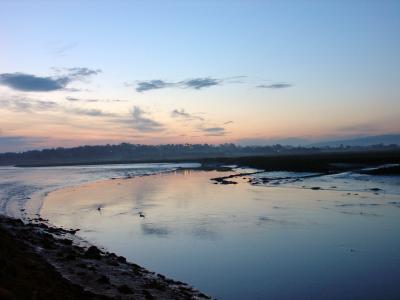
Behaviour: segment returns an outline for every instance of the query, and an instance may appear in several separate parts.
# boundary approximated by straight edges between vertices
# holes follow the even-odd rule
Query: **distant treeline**
[[[6,153],[0,154],[0,165],[54,165],[77,164],[110,163],[135,162],[186,161],[205,158],[222,157],[255,156],[316,153],[330,151],[350,151],[369,150],[373,149],[377,150],[400,149],[395,145],[386,146],[382,145],[378,145],[366,147],[341,147],[333,148],[297,147],[277,145],[271,146],[239,146],[231,143],[227,144],[214,145],[206,144],[181,144],[147,145],[123,143],[116,145],[82,146],[71,148],[58,148],[28,151],[20,153]]]

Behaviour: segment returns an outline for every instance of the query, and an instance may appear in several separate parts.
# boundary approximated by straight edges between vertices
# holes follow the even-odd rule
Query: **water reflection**
[[[347,192],[353,179],[346,176],[345,193],[342,188],[342,178],[335,180],[335,189],[313,190],[285,183],[274,187],[249,185],[248,178],[235,178],[237,185],[214,185],[209,179],[231,173],[195,171],[179,172],[122,180],[113,180],[86,184],[76,188],[64,188],[49,194],[41,210],[42,216],[56,224],[74,228],[81,228],[80,234],[85,238],[155,271],[192,284],[219,299],[397,299],[397,279],[400,274],[400,243],[397,232],[400,227],[399,188],[363,179],[360,189],[360,182],[354,182],[355,191]],[[326,178],[312,178],[308,186],[331,186]],[[378,185],[389,192],[376,194],[369,189]]]

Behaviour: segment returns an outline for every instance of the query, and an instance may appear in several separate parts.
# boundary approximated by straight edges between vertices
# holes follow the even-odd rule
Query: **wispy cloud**
[[[275,83],[267,85],[264,84],[256,86],[258,88],[276,89],[280,89],[289,88],[293,86],[292,84],[283,82],[279,82],[281,83]]]
[[[186,88],[198,90],[208,87],[214,86],[222,84],[223,79],[218,79],[210,77],[206,77],[200,78],[201,77],[197,78],[187,79],[182,81],[176,82],[168,82],[160,79],[144,81],[140,81],[135,84],[125,84],[128,86],[132,86],[132,85],[136,86],[136,91],[142,93],[140,92],[144,92],[157,89],[170,88]]]
[[[58,105],[57,103],[52,101],[34,100],[23,97],[13,97],[11,98],[9,97],[5,99],[0,99],[0,109],[4,109],[17,112],[28,112],[30,113],[38,111],[38,112],[43,111],[48,111],[57,109]]]
[[[209,87],[221,84],[222,82],[222,80],[208,77],[204,78],[200,78],[190,79],[189,80],[183,81],[180,83],[183,87],[196,89],[198,90],[207,87]]]
[[[59,41],[54,43],[53,43],[51,52],[55,55],[60,56],[65,56],[71,49],[75,48],[78,44],[77,42],[64,43]]]
[[[3,85],[15,90],[19,91],[28,92],[48,92],[53,91],[64,90],[72,81],[83,80],[91,75],[95,75],[101,72],[101,70],[94,70],[86,68],[70,68],[68,69],[62,69],[68,72],[67,73],[54,76],[45,76],[43,77],[30,74],[15,72],[17,73],[4,73],[0,74],[0,85]]]
[[[143,92],[151,90],[164,88],[169,87],[175,85],[172,83],[168,83],[162,80],[151,80],[149,81],[141,81],[137,83],[136,91],[139,92]]]
[[[223,136],[228,134],[226,128],[228,125],[233,123],[233,121],[229,121],[222,123],[217,123],[200,116],[190,113],[183,109],[174,109],[171,113],[171,117],[179,119],[179,120],[193,122],[193,128],[195,132],[201,132],[205,136]],[[187,124],[185,125],[189,126],[192,124]]]
[[[226,135],[227,132],[226,131],[224,127],[206,127],[204,128],[200,128],[202,129],[200,130],[204,132],[206,136],[221,136]]]
[[[102,72],[100,69],[91,69],[84,67],[76,67],[72,68],[60,69],[61,70],[66,70],[68,73],[68,77],[71,78],[78,79],[82,79],[89,76],[94,75],[96,75]]]
[[[164,125],[144,115],[149,114],[143,110],[138,106],[133,106],[132,117],[133,121],[132,125],[137,131],[144,132],[150,132],[163,131],[164,129]]]
[[[132,83],[125,83],[126,86],[131,86],[135,87],[136,91],[140,93],[158,89],[171,88],[190,89],[199,90],[204,88],[226,84],[241,84],[245,83],[250,84],[246,79],[249,76],[235,76],[231,77],[221,78],[205,77],[201,77],[186,79],[181,81],[173,82],[167,81],[160,79],[156,79],[143,81],[139,81]],[[266,84],[262,84],[256,85],[257,88],[272,89],[282,89],[289,88],[293,86],[293,84],[286,82],[275,82],[277,83]]]
[[[188,112],[183,109],[174,109],[171,113],[171,117],[179,119],[179,120],[193,122],[193,130],[196,132],[201,132],[205,136],[223,136],[229,133],[226,130],[227,125],[232,124],[234,121],[229,121],[222,123],[218,123]],[[185,126],[189,126],[192,124],[185,124]]]
[[[64,111],[68,113],[72,113],[72,114],[89,116],[98,117],[115,117],[116,115],[112,113],[102,111],[102,110],[94,108],[84,108],[76,107],[74,108],[65,108]]]
[[[29,113],[52,112],[62,112],[70,114],[91,116],[100,117],[115,117],[116,115],[112,113],[102,111],[102,110],[94,108],[68,107],[60,105],[59,103],[52,101],[39,100],[23,97],[16,96],[14,97],[9,97],[5,99],[0,99],[0,109],[5,109],[10,111],[19,112]]]
[[[127,100],[115,99],[85,99],[74,97],[69,96],[65,97],[65,99],[70,102],[86,102],[90,103],[105,102],[124,102]]]
[[[204,118],[201,117],[187,112],[183,109],[175,109],[171,112],[171,116],[174,118],[182,118],[188,120],[195,120],[204,121]]]

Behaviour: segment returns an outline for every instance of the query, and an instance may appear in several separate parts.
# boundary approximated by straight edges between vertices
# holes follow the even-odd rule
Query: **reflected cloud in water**
[[[142,231],[144,235],[149,235],[153,236],[154,235],[158,237],[165,237],[171,233],[171,231],[166,227],[161,226],[150,223],[142,223],[140,226]]]

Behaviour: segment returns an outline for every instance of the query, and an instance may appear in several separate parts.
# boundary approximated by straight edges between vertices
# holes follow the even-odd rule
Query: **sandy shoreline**
[[[184,283],[167,278],[162,275],[151,272],[133,263],[127,262],[125,258],[89,245],[82,246],[82,241],[74,237],[76,230],[70,230],[53,227],[40,218],[34,219],[26,224],[19,220],[0,215],[0,223],[1,239],[9,239],[0,243],[2,252],[7,257],[0,257],[3,261],[14,261],[14,268],[20,268],[19,263],[25,266],[26,262],[20,259],[15,260],[12,248],[13,246],[24,252],[23,257],[33,256],[35,263],[46,269],[53,269],[54,273],[61,275],[60,278],[49,278],[62,282],[63,288],[59,291],[55,288],[53,297],[63,293],[66,289],[75,295],[70,298],[62,296],[62,299],[210,299],[209,297]],[[24,279],[19,278],[17,271],[14,279],[11,273],[0,275],[8,278],[8,284],[2,280],[0,295],[6,299],[26,299],[27,294],[33,299],[46,299],[45,292],[38,287],[31,290],[25,288],[23,296],[18,287],[25,285]],[[30,276],[35,276],[36,268],[23,271],[33,274],[25,274],[29,280]]]

